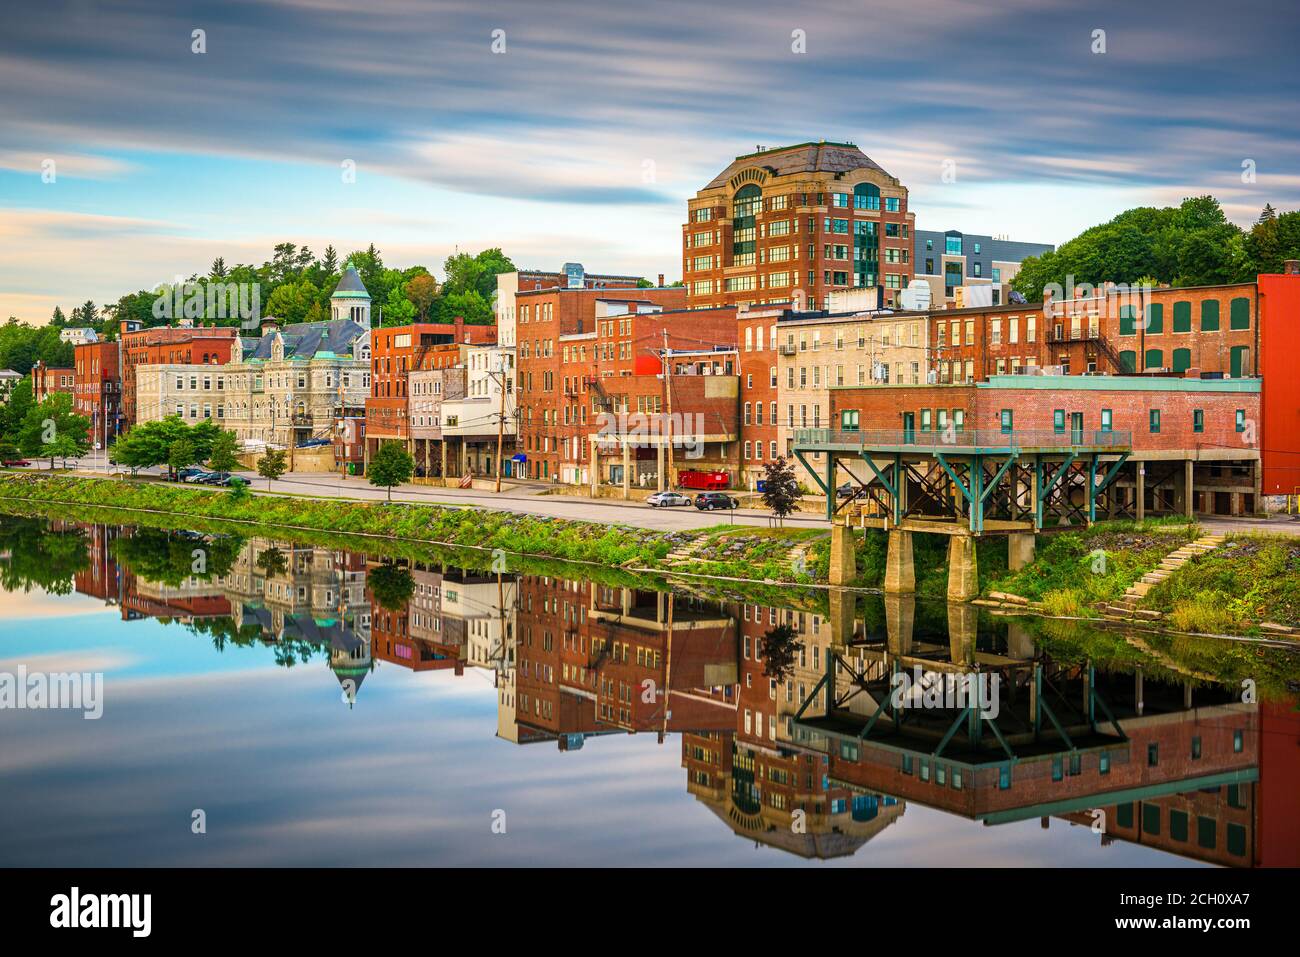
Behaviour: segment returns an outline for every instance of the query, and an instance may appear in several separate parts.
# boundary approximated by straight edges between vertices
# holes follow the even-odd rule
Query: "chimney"
[[[261,322],[260,327],[261,334],[265,335],[269,333],[273,333],[278,328],[278,324],[273,317],[264,317]]]
[[[665,286],[665,276],[661,272],[658,276],[658,286],[662,288]]]
[[[1285,260],[1283,267],[1283,274],[1288,275],[1300,275],[1300,260],[1295,259]]]

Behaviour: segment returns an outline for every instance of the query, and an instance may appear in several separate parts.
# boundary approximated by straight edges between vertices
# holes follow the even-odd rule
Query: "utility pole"
[[[504,367],[505,363],[505,353],[499,353],[498,362],[500,377],[500,398],[498,422],[497,454],[495,492],[499,493],[501,489],[501,481],[505,412],[506,380]]]
[[[670,490],[675,487],[673,465],[674,459],[671,432],[672,417],[671,394],[671,357],[668,342],[668,329],[663,328],[664,350],[663,359],[665,403],[664,433],[663,440],[666,444],[666,488]]]

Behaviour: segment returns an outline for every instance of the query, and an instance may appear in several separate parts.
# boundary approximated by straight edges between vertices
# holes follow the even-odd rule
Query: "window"
[[[1149,767],[1154,767],[1158,766],[1159,760],[1158,747],[1158,743],[1152,743],[1148,745],[1147,754],[1147,762]]]
[[[1191,365],[1191,350],[1187,348],[1175,348],[1172,354],[1172,369],[1174,373],[1184,373]]]
[[[1204,412],[1200,408],[1193,411],[1193,428],[1195,433],[1201,433],[1204,429]]]
[[[842,410],[841,415],[841,429],[844,431],[857,431],[859,427],[859,410]]]
[[[1149,413],[1149,428],[1151,433],[1155,434],[1160,432],[1161,414],[1159,409],[1151,409]]]
[[[1176,810],[1171,810],[1169,817],[1169,835],[1171,839],[1181,842],[1187,841],[1189,832],[1189,818],[1186,811]]]
[[[1191,756],[1192,760],[1199,760],[1202,755],[1202,742],[1200,736],[1194,736],[1191,741]]]
[[[945,235],[945,253],[949,255],[962,255],[962,235]]]
[[[1145,354],[1144,361],[1144,368],[1148,370],[1155,369],[1159,369],[1163,367],[1163,352],[1159,349],[1148,349]]]
[[[1230,320],[1229,329],[1234,330],[1244,330],[1250,328],[1250,300],[1245,297],[1237,297],[1230,302]]]
[[[1159,836],[1161,832],[1161,810],[1160,805],[1142,802],[1141,806],[1142,814],[1142,826],[1145,833],[1152,836]]]
[[[1173,313],[1173,327],[1172,331],[1175,333],[1184,333],[1191,332],[1191,303],[1187,301],[1174,302]]]
[[[1013,429],[1013,412],[1009,409],[1002,409],[1000,415],[1000,422],[1001,432],[1005,434],[1011,433]]]
[[[1101,431],[1106,432],[1110,432],[1112,429],[1112,409],[1103,409],[1101,412]]]
[[[1245,431],[1245,409],[1237,409],[1235,415],[1235,430],[1237,433],[1241,433]]]
[[[1136,334],[1135,324],[1136,308],[1131,305],[1126,305],[1121,307],[1120,312],[1120,335],[1127,336]]]
[[[1124,350],[1119,353],[1120,363],[1120,367],[1119,371],[1122,373],[1136,373],[1136,352],[1133,350]]]
[[[1062,434],[1065,430],[1065,410],[1061,409],[1056,409],[1053,413],[1053,424],[1054,432]],[[1103,422],[1105,422],[1106,415],[1106,411],[1103,411]]]
[[[1147,319],[1146,330],[1148,334],[1161,334],[1163,331],[1163,305],[1159,303],[1152,303],[1148,305],[1146,313]]]
[[[1220,327],[1220,303],[1216,300],[1207,299],[1201,302],[1201,331],[1218,331]]]

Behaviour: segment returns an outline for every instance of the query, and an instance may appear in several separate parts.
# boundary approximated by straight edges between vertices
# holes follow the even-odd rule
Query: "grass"
[[[1215,551],[1195,556],[1144,596],[1143,607],[1163,611],[1179,629],[1217,633],[1250,631],[1257,623],[1268,621],[1293,626],[1300,625],[1300,538],[1255,533],[1232,535]]]
[[[1039,536],[1035,560],[1019,571],[1005,573],[991,580],[985,591],[1010,592],[1044,604],[1049,613],[1069,616],[1094,614],[1093,604],[1117,601],[1134,582],[1156,567],[1165,555],[1199,535],[1199,527],[1180,518],[1158,518],[1137,522],[1125,520],[1098,523],[1089,528]]]
[[[515,513],[503,510],[450,508],[427,504],[274,496],[233,496],[228,491],[169,484],[43,476],[28,473],[0,476],[0,498],[35,503],[79,504],[148,510],[176,516],[189,523],[202,518],[256,523],[283,529],[301,529],[502,551],[613,568],[667,569],[666,556],[673,550],[698,544],[701,557],[679,568],[695,574],[714,574],[759,581],[814,582],[807,570],[801,572],[785,559],[793,545],[810,537],[809,529],[775,530],[736,526],[674,532]]]

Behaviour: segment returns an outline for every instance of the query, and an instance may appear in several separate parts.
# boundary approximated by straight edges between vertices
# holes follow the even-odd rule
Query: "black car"
[[[696,496],[695,507],[700,510],[735,509],[739,507],[739,501],[722,492],[712,491],[703,492]]]

